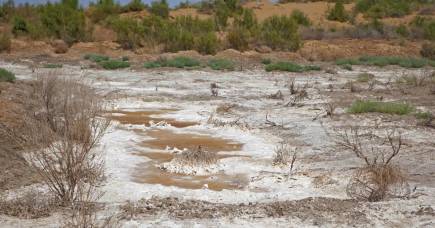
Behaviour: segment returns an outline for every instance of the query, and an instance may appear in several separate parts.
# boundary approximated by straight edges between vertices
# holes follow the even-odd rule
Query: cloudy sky
[[[20,4],[20,3],[24,3],[26,2],[34,4],[43,3],[47,2],[48,0],[15,0],[15,3]],[[181,2],[187,1],[185,0],[167,0],[171,7],[174,6],[178,5]],[[81,4],[85,6],[90,2],[95,1],[97,0],[80,0]],[[114,0],[122,3],[127,3],[131,1],[132,0]],[[149,3],[153,1],[154,0],[142,0],[142,2],[147,3]],[[189,0],[189,2],[197,2],[200,0]],[[0,0],[0,3],[6,2],[8,0]],[[57,0],[50,0],[52,2],[59,1]]]

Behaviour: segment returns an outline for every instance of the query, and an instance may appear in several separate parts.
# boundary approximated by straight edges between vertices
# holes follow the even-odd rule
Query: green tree
[[[161,0],[159,1],[153,1],[151,5],[150,12],[154,15],[159,16],[163,18],[169,18],[169,8],[168,4],[166,0]]]
[[[344,22],[348,21],[349,17],[349,16],[344,7],[344,4],[342,0],[338,0],[335,4],[334,8],[331,9],[328,14],[327,19],[330,20],[335,21]]]
[[[41,17],[41,22],[45,27],[50,36],[57,38],[62,39],[69,44],[79,41],[85,40],[86,35],[86,31],[85,16],[83,10],[72,8],[70,4],[61,3],[51,4],[49,3],[42,8]]]
[[[298,33],[298,24],[291,17],[285,16],[273,16],[264,20],[261,26],[261,38],[262,42],[273,49],[277,50],[278,49],[282,50],[293,51],[298,50],[301,46],[301,41],[300,37]]]

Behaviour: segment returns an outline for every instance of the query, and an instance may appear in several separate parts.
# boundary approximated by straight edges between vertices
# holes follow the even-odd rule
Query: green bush
[[[426,43],[422,45],[421,54],[424,57],[435,61],[435,42],[430,42],[432,43]]]
[[[113,0],[99,0],[95,3],[91,2],[90,5],[88,12],[89,12],[92,22],[96,23],[104,20],[110,16],[116,14],[121,11],[120,10],[120,6]]]
[[[185,68],[196,67],[200,66],[200,62],[197,60],[192,58],[179,56],[181,57],[176,57],[165,62],[165,66],[170,67],[181,68]]]
[[[145,5],[143,4],[141,0],[131,0],[128,4],[123,7],[123,11],[127,12],[132,11],[143,11],[141,10],[145,9]]]
[[[271,64],[272,62],[272,60],[267,58],[266,59],[262,59],[261,63],[265,65]]]
[[[411,34],[410,33],[408,29],[405,25],[401,25],[397,27],[395,32],[400,36],[403,37],[407,37]]]
[[[110,58],[107,56],[105,56],[97,54],[86,54],[84,57],[84,59],[89,60],[93,62],[100,63],[98,62],[108,61]]]
[[[164,18],[169,18],[169,8],[168,4],[166,0],[162,0],[158,1],[154,1],[151,3],[150,12],[152,14],[156,16],[158,16]]]
[[[273,16],[264,20],[261,26],[260,36],[262,42],[273,49],[278,50],[295,51],[297,50],[302,46],[300,37],[298,33],[298,25],[295,20],[290,17],[284,16]]]
[[[435,20],[432,21],[426,24],[425,25],[423,29],[424,31],[424,38],[426,39],[435,41]]]
[[[46,64],[42,66],[45,68],[61,68],[64,66],[61,64]]]
[[[361,82],[363,83],[368,82],[374,79],[376,77],[372,74],[366,73],[362,73],[360,74],[359,74],[357,78],[357,82]]]
[[[321,70],[321,68],[317,66],[311,65],[304,66],[291,62],[278,62],[276,63],[272,63],[268,64],[265,66],[265,70],[269,72],[272,71],[282,71],[293,72],[297,72],[314,71]]]
[[[145,68],[150,69],[163,67],[163,66],[160,61],[152,61],[148,62],[145,62],[144,65]]]
[[[351,105],[347,111],[350,113],[354,114],[363,113],[369,113],[373,112],[390,114],[405,115],[410,113],[414,111],[414,107],[408,104],[404,103],[386,102],[382,102],[363,100],[359,100],[357,101],[356,101]]]
[[[419,58],[404,57],[386,56],[365,56],[355,59],[340,59],[336,61],[336,64],[341,66],[346,65],[362,65],[377,66],[382,67],[390,65],[396,65],[407,68],[420,68],[429,65],[434,66],[435,62],[427,59]]]
[[[213,59],[209,61],[208,64],[209,67],[214,70],[233,70],[235,69],[235,65],[233,61],[225,59]]]
[[[418,119],[429,120],[434,118],[433,114],[432,113],[427,111],[428,112],[419,112],[415,113],[416,118]]]
[[[248,49],[249,47],[250,34],[248,30],[241,27],[233,27],[228,33],[226,37],[229,47],[240,51],[244,51]]]
[[[212,54],[212,55],[216,54],[217,51],[219,47],[219,41],[215,33],[213,32],[208,32],[208,33],[200,35],[196,41],[195,44],[195,48],[199,53],[204,54]]]
[[[166,60],[168,59],[161,59],[156,61],[146,62],[144,63],[144,67],[148,69],[155,68],[166,67],[185,68],[199,67],[201,65],[200,61],[197,60],[192,58],[181,56]]]
[[[17,16],[15,16],[13,20],[13,22],[12,33],[16,36],[24,34],[27,34],[29,31],[29,27],[28,29],[27,23],[24,18]]]
[[[311,25],[311,21],[310,20],[302,11],[298,10],[293,10],[291,15],[290,17],[296,21],[299,25],[305,26],[307,27]]]
[[[407,15],[411,13],[411,7],[415,0],[358,0],[355,6],[355,10],[358,12],[364,13],[365,15],[373,18],[396,17],[401,17]]]
[[[78,3],[79,2],[75,1],[76,5],[71,4],[67,1],[62,1],[64,2],[53,4],[47,4],[42,7],[41,12],[41,21],[47,31],[49,36],[64,40],[66,43],[71,44],[78,41],[85,41],[87,36],[86,25],[86,21],[84,13],[82,9],[79,9]]]
[[[334,7],[328,12],[327,19],[333,21],[345,22],[349,20],[349,16],[345,9],[343,1],[339,0],[340,1],[337,1]]]
[[[0,53],[4,51],[9,52],[10,52],[11,48],[11,39],[9,35],[7,34],[0,34]]]
[[[130,63],[125,61],[115,60],[106,60],[108,61],[103,61],[99,62],[99,65],[105,69],[113,70],[114,69],[119,69],[126,68],[130,67]]]
[[[14,74],[13,73],[2,68],[0,68],[0,82],[14,82],[16,79]]]
[[[144,36],[144,31],[143,27],[140,23],[140,22],[134,19],[130,18],[115,18],[117,19],[110,20],[110,26],[117,34],[117,40],[120,45],[125,49],[133,49],[141,46],[142,37]]]

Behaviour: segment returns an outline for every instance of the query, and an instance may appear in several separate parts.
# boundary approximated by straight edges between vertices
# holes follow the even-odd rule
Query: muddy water
[[[217,153],[223,151],[238,151],[242,149],[242,144],[229,140],[225,139],[212,137],[208,135],[191,134],[183,133],[175,133],[169,130],[151,130],[146,132],[149,137],[155,138],[152,140],[148,140],[142,143],[142,146],[154,149],[158,149],[163,150],[168,146],[172,148],[175,147],[179,149],[195,149],[199,146],[202,146],[206,151],[213,152]]]
[[[161,122],[163,121],[175,127],[180,128],[196,125],[199,123],[191,121],[178,121],[174,119],[168,118],[164,118],[154,117],[155,115],[164,114],[168,113],[172,111],[177,111],[173,109],[166,109],[164,110],[139,111],[131,112],[125,111],[121,111],[111,112],[110,119],[118,121],[122,124],[144,125],[148,126],[151,121],[155,123]]]
[[[229,175],[221,173],[203,176],[192,176],[167,172],[158,168],[160,164],[171,161],[175,155],[169,152],[161,152],[168,147],[171,148],[185,149],[194,149],[200,146],[210,152],[217,153],[219,159],[230,157],[239,156],[222,154],[222,152],[236,152],[242,149],[242,144],[231,140],[214,137],[208,135],[189,133],[175,133],[174,131],[162,129],[153,129],[140,132],[140,133],[152,138],[152,139],[138,143],[138,146],[153,150],[150,152],[137,152],[136,155],[145,156],[152,160],[141,164],[140,163],[133,174],[133,181],[140,183],[154,184],[158,184],[166,186],[173,186],[188,189],[200,189],[206,187],[211,190],[220,191],[224,189],[241,189],[248,184],[248,178],[244,175]],[[115,115],[111,115],[111,118],[118,121],[122,124],[147,124],[151,121],[157,122],[164,121],[178,128],[182,128],[194,125],[199,123],[191,122],[179,121],[172,119],[167,119],[156,117],[160,114],[167,113],[174,110],[158,110],[156,111],[150,111],[130,112],[120,111]]]

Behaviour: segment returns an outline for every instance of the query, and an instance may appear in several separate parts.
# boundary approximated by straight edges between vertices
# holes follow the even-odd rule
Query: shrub
[[[16,16],[13,20],[13,24],[12,33],[16,36],[23,34],[25,34],[29,32],[28,25],[27,27],[27,22],[22,17]]]
[[[151,14],[164,18],[169,18],[169,8],[168,4],[166,0],[162,0],[158,1],[154,1],[151,3],[150,12]]]
[[[21,196],[13,199],[5,200],[0,195],[0,214],[3,214],[20,218],[29,219],[34,219],[44,217],[48,217],[55,209],[59,208],[59,204],[53,196],[47,195],[34,191],[27,191]]]
[[[431,126],[432,123],[435,118],[435,117],[431,112],[427,111],[425,112],[417,112],[415,115],[418,121],[418,125],[427,126]]]
[[[9,35],[7,34],[0,34],[0,53],[4,51],[9,52],[10,52],[11,48],[11,39]]]
[[[312,65],[302,66],[304,65],[299,65],[295,63],[291,62],[276,62],[278,63],[273,63],[266,65],[265,70],[269,72],[270,71],[281,71],[296,72],[300,72],[311,71],[320,70],[320,67]]]
[[[410,33],[408,29],[405,25],[401,25],[397,27],[395,32],[402,37],[407,37],[411,34]]]
[[[86,54],[84,57],[84,59],[89,60],[93,62],[100,63],[98,62],[107,61],[109,60],[109,57],[107,56],[105,56],[97,54]]]
[[[399,155],[403,145],[402,135],[395,128],[387,130],[385,137],[380,137],[370,130],[362,131],[357,127],[353,127],[338,134],[338,138],[337,142],[340,147],[347,150],[352,150],[356,157],[362,160],[366,164],[362,167],[358,168],[351,178],[346,189],[348,196],[356,200],[363,200],[373,202],[382,200],[388,197],[403,198],[410,196],[411,190],[405,174],[400,167],[392,164],[392,160]]]
[[[165,62],[164,61],[164,66],[170,67],[181,68],[196,67],[200,66],[200,62],[198,60],[187,57],[185,57],[179,56],[181,57],[176,57]]]
[[[156,61],[149,61],[151,62],[146,62],[144,63],[144,67],[148,69],[157,68],[163,67],[164,66],[160,63],[162,62]]]
[[[42,66],[45,68],[61,68],[64,66],[61,64],[46,64]]]
[[[0,82],[14,82],[15,80],[16,79],[14,74],[13,73],[2,68],[0,68]]]
[[[209,67],[214,70],[234,70],[235,66],[234,62],[230,60],[224,59],[213,59],[209,61],[208,64]]]
[[[396,17],[401,17],[406,15],[411,12],[411,5],[413,1],[407,0],[358,0],[355,6],[355,11],[365,13],[365,15],[373,18]]]
[[[118,4],[113,0],[98,0],[100,1],[96,1],[96,3],[91,2],[88,11],[90,15],[89,17],[91,18],[92,22],[96,23],[102,21],[111,15],[114,15],[120,11],[120,8]]]
[[[383,102],[370,101],[369,101],[360,100],[356,101],[349,107],[348,112],[353,114],[362,113],[369,113],[373,112],[390,114],[405,115],[410,113],[415,109],[410,105],[405,103]]]
[[[271,64],[272,62],[272,60],[267,58],[266,59],[262,59],[261,63],[265,65]]]
[[[345,64],[341,65],[341,68],[349,71],[353,71],[353,69],[352,65],[348,64]]]
[[[142,2],[141,0],[132,0],[124,7],[124,11],[142,11],[145,7],[145,6]]]
[[[105,69],[111,69],[109,70],[115,69],[119,69],[126,68],[130,67],[130,63],[125,61],[115,60],[109,60],[105,61],[99,62],[99,65],[103,67]]]
[[[305,26],[307,27],[311,25],[311,21],[310,20],[302,11],[298,10],[293,10],[293,11],[290,17],[296,21],[299,25]]]
[[[368,73],[362,73],[358,75],[357,80],[359,82],[368,82],[374,79],[376,77],[372,74]]]
[[[404,57],[386,56],[365,56],[355,59],[340,59],[336,61],[336,65],[362,65],[377,66],[382,67],[390,65],[396,65],[407,68],[419,68],[423,67],[427,65],[435,65],[435,62],[430,60],[419,58]]]
[[[298,50],[301,46],[301,42],[300,37],[298,33],[298,25],[295,20],[290,17],[284,16],[273,16],[264,20],[261,26],[260,36],[262,42],[273,49],[286,50],[290,51],[294,51]]]
[[[78,2],[76,1],[76,5],[70,4],[66,1],[62,1],[64,2],[53,4],[48,4],[42,7],[41,14],[41,22],[45,27],[49,35],[59,39],[63,39],[66,43],[71,44],[78,41],[84,41],[86,37],[86,27],[85,16],[83,10],[78,8]]]
[[[424,38],[426,39],[435,41],[435,20],[428,23],[425,25],[423,31],[424,29]]]
[[[169,60],[163,59],[158,60],[156,61],[146,62],[144,63],[144,67],[148,69],[155,68],[166,67],[185,68],[198,67],[201,65],[199,61],[195,59],[194,59],[188,57],[180,56]]]
[[[244,51],[248,49],[250,36],[249,31],[241,27],[233,27],[228,33],[226,37],[227,41],[228,41],[229,47],[240,51]]]
[[[110,21],[110,26],[117,34],[117,42],[125,49],[131,49],[136,48],[142,46],[141,42],[144,34],[144,31],[142,26],[136,19],[128,18],[118,18]]]
[[[195,48],[199,53],[204,54],[212,54],[212,55],[216,54],[217,51],[219,47],[219,41],[215,33],[213,32],[209,32],[205,34],[199,36],[195,43]]]
[[[421,55],[426,58],[430,59],[435,60],[435,42],[430,42],[432,43],[427,43],[423,44],[421,51]]]
[[[296,160],[297,156],[297,154],[296,149],[291,149],[288,144],[284,143],[281,143],[280,146],[276,147],[274,153],[275,151],[275,154],[273,160],[273,165],[283,166],[287,166],[290,165],[290,170],[293,170],[294,164]]]
[[[328,12],[327,19],[330,20],[334,21],[345,22],[349,20],[349,16],[347,12],[345,10],[343,1],[340,0],[336,2],[334,8],[333,8]]]

